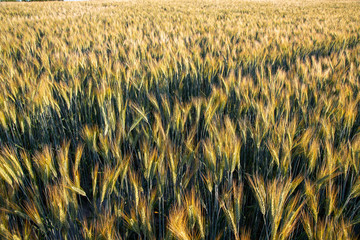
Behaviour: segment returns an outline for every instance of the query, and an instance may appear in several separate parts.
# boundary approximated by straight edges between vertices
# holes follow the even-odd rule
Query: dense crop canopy
[[[0,238],[9,239],[275,239],[355,239],[360,232],[360,4],[356,1],[239,1],[139,1],[15,3],[0,3]]]

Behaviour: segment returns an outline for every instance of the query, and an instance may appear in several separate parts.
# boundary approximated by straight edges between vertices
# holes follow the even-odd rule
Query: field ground
[[[156,1],[109,1],[25,3],[0,3],[0,239],[274,239],[356,239],[360,232],[360,1]]]

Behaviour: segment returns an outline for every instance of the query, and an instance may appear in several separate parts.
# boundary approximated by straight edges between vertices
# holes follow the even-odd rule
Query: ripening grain
[[[360,6],[357,1],[244,1],[238,0],[212,1],[135,1],[15,3],[0,3],[0,238],[9,239],[298,239],[356,239],[360,233]]]

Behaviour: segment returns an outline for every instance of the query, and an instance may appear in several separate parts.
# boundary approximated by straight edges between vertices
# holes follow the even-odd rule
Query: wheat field
[[[360,3],[356,1],[309,1],[177,0],[173,1],[159,0],[149,1],[120,1],[0,3],[0,239],[269,239],[273,240],[292,239],[324,240],[357,239],[360,232]]]

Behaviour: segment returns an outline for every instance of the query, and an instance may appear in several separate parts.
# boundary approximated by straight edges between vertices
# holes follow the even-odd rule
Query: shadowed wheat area
[[[267,239],[356,239],[360,232],[360,5],[358,1],[154,1],[0,3],[0,239]]]

